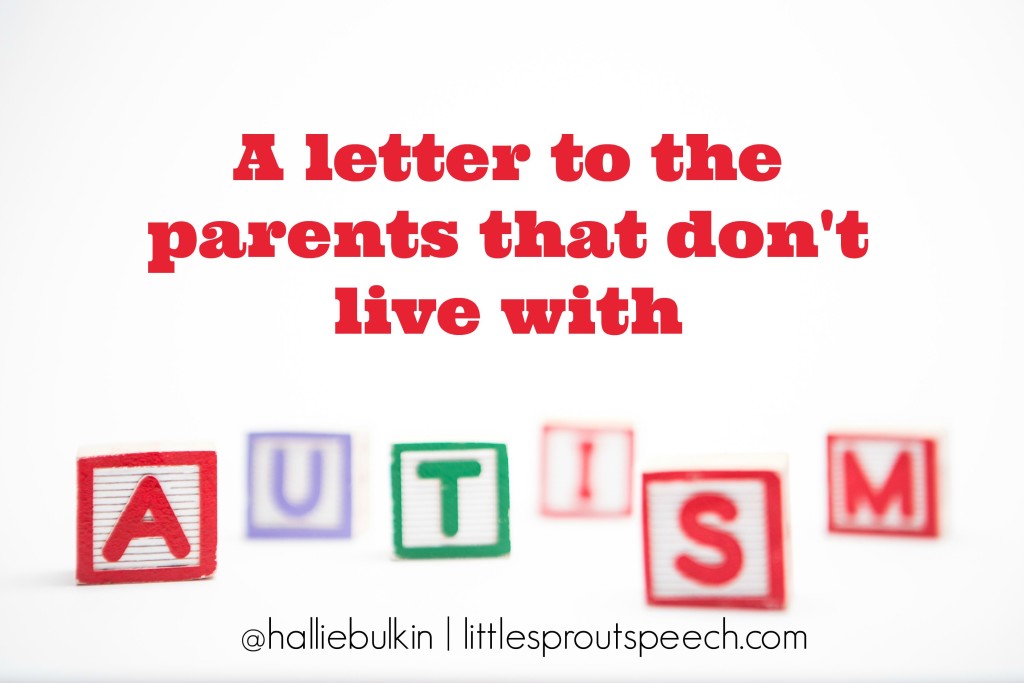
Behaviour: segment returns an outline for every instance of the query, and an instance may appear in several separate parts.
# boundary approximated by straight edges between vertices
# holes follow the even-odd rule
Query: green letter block
[[[395,554],[403,558],[481,557],[505,555],[510,552],[508,509],[509,505],[507,452],[504,444],[482,443],[420,443],[394,445],[392,452],[392,480]]]

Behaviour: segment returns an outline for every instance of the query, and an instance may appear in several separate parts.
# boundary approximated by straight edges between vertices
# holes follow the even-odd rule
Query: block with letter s
[[[642,483],[644,544],[647,597],[649,604],[782,609],[786,603],[788,562],[787,555],[788,534],[785,499],[785,458],[766,456],[755,458],[717,458],[708,464],[698,463],[677,470],[644,473]]]

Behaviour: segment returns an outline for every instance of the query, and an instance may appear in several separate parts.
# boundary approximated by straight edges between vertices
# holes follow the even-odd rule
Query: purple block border
[[[351,435],[342,434],[285,432],[263,432],[248,434],[248,460],[247,483],[248,490],[247,511],[247,537],[252,538],[351,538],[352,489],[351,484],[351,462],[352,458]],[[309,438],[338,440],[342,448],[342,496],[340,513],[342,517],[340,525],[336,528],[325,529],[281,528],[263,528],[253,525],[253,470],[254,464],[253,449],[255,440],[263,438]]]

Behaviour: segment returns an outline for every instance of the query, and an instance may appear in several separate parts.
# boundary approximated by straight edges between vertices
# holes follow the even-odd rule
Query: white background
[[[1020,637],[1024,461],[1020,433],[1022,370],[1020,191],[1024,181],[1022,6],[1008,3],[680,4],[353,5],[290,3],[56,4],[3,2],[0,15],[0,677],[6,680],[238,680],[559,679],[992,680],[1024,677]],[[649,608],[644,604],[639,521],[552,521],[537,514],[540,426],[549,417],[633,421],[640,471],[658,457],[711,452],[789,452],[793,550],[792,601],[784,613]],[[212,439],[219,453],[220,539],[218,574],[202,583],[75,587],[75,453],[88,442]],[[807,651],[671,651],[636,658],[636,652],[516,653],[245,652],[239,638],[250,627],[302,628],[312,615],[332,626],[382,627],[387,616],[440,632],[446,616],[513,621],[519,628],[713,628],[806,630]],[[512,556],[499,561],[391,561],[387,451],[392,441],[507,441],[510,463]],[[460,252],[448,259],[185,261],[174,275],[149,275],[147,221],[388,220],[402,208],[416,218],[460,221]],[[246,432],[358,430],[367,436],[360,534],[351,541],[251,541],[244,539]],[[937,541],[829,536],[826,530],[825,432],[853,427],[942,431],[943,536]],[[529,144],[534,153],[519,183],[304,182],[306,132],[377,147],[394,131],[413,141],[431,131],[442,144]],[[665,230],[692,210],[713,210],[716,220],[812,220],[824,209],[858,210],[870,224],[870,251],[862,260],[843,259],[835,236],[817,231],[820,259],[676,260],[663,248]],[[602,295],[605,287],[650,286],[679,302],[685,334],[665,337],[512,337],[498,308],[501,297],[566,296],[579,283]],[[476,225],[491,210],[534,209],[553,220],[617,220],[633,209],[649,224],[650,252],[639,261],[492,261],[482,256]],[[333,288],[374,284],[397,296],[471,297],[482,306],[481,328],[470,336],[335,337]],[[661,183],[646,152],[665,133],[703,133],[734,147],[771,143],[784,158],[781,175],[769,183]],[[567,131],[584,144],[617,143],[631,151],[634,168],[620,183],[558,183],[545,150]],[[244,132],[274,132],[284,182],[232,182]]]

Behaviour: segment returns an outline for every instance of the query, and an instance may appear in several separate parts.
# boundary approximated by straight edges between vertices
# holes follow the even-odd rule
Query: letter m
[[[904,517],[911,517],[914,513],[913,484],[911,454],[905,450],[899,452],[887,477],[880,489],[873,488],[863,471],[854,451],[846,450],[843,455],[843,465],[845,485],[846,512],[854,516],[862,503],[866,501],[876,515],[882,517],[898,498],[900,504],[901,512]]]

